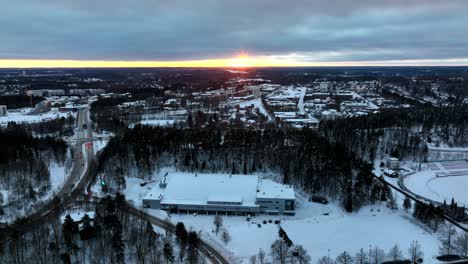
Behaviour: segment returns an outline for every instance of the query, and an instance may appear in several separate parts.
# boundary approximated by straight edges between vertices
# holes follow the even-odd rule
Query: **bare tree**
[[[259,262],[261,263],[259,264],[265,264],[265,258],[266,254],[264,250],[260,248],[258,254],[257,252]]]
[[[370,264],[380,264],[384,258],[385,256],[385,254],[384,250],[381,249],[376,246],[369,250],[369,256]]]
[[[280,264],[284,264],[286,263],[286,259],[289,254],[289,247],[287,243],[282,239],[277,239],[279,240],[274,241],[272,245],[271,246],[271,254],[274,261]]]
[[[250,257],[249,262],[251,264],[256,264],[257,260],[256,262],[256,255],[254,255]]]
[[[327,256],[322,256],[324,257],[319,258],[317,262],[317,264],[334,264],[335,262],[334,260]]]
[[[439,253],[443,255],[449,255],[453,253],[454,249],[454,243],[456,232],[456,231],[451,224],[445,224],[440,228],[439,233],[439,239],[441,243],[441,245],[439,248]]]
[[[213,223],[215,227],[216,236],[219,232],[219,231],[223,224],[223,220],[221,216],[222,215],[217,214],[214,218]]]
[[[401,249],[400,248],[398,244],[396,244],[389,250],[388,257],[388,258],[394,261],[395,261],[399,260],[403,258],[403,254]]]
[[[292,251],[293,252],[292,254],[294,258],[295,259],[297,260],[299,264],[310,264],[311,260],[311,258],[306,249],[301,245],[295,245]]]
[[[369,259],[366,252],[365,252],[363,248],[361,248],[359,252],[356,254],[355,259],[355,263],[358,264],[364,264],[368,263]]]
[[[466,258],[467,256],[468,258],[468,233],[464,232],[463,234],[459,234],[456,239],[455,242],[455,247],[458,255],[459,255]]]
[[[352,264],[353,262],[353,257],[346,251],[345,251],[338,255],[336,259],[336,263],[341,264]]]
[[[417,241],[415,240],[411,242],[410,247],[408,250],[408,253],[413,264],[417,262],[415,261],[423,257],[423,254],[420,243]]]
[[[221,233],[221,238],[223,242],[227,245],[231,240],[231,237],[227,229],[223,229]]]

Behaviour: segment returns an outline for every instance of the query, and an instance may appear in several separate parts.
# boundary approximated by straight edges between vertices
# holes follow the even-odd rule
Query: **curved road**
[[[171,223],[164,220],[158,218],[143,211],[137,209],[129,205],[125,206],[125,210],[135,216],[141,219],[157,226],[173,233],[175,232],[175,226]],[[220,253],[214,248],[208,244],[200,238],[199,243],[199,251],[204,255],[209,258],[210,261],[215,264],[229,264],[230,262]]]
[[[75,162],[69,176],[63,186],[53,199],[49,201],[33,214],[27,217],[28,220],[16,225],[6,232],[4,236],[4,240],[0,241],[0,245],[4,244],[12,239],[12,235],[15,231],[20,235],[33,231],[36,227],[47,223],[61,214],[68,208],[76,203],[76,198],[84,196],[86,202],[86,195],[84,195],[85,190],[89,190],[93,182],[96,168],[93,148],[88,143],[93,141],[91,122],[89,118],[89,109],[78,111],[77,118],[78,129],[74,151]],[[142,220],[147,221],[159,227],[172,232],[175,232],[175,226],[171,223],[151,215],[143,211],[137,209],[127,204],[123,209]],[[209,259],[213,264],[231,264],[226,258],[214,248],[200,238],[199,245],[199,251]]]

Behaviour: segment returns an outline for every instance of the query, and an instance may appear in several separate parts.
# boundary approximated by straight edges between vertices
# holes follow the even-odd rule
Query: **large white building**
[[[293,187],[281,184],[265,179],[261,179],[255,175],[204,174],[190,173],[169,173],[158,183],[157,187],[149,192],[143,199],[143,206],[146,208],[159,209],[176,212],[219,213],[247,215],[247,214],[254,215],[261,213],[274,214],[288,214],[293,215],[295,211],[295,195]]]

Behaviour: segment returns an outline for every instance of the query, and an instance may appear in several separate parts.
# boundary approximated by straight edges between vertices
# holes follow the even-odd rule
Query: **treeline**
[[[407,157],[419,158],[422,152],[428,151],[423,146],[425,141],[431,143],[431,136],[435,135],[447,144],[455,146],[464,146],[468,145],[468,106],[463,104],[454,106],[440,107],[435,107],[426,105],[414,108],[406,109],[388,109],[376,114],[371,114],[363,116],[324,121],[320,123],[320,133],[332,141],[339,142],[346,146],[361,157],[368,160],[373,160],[374,157],[386,153],[402,158]]]
[[[53,161],[61,164],[65,161],[67,149],[67,144],[62,140],[49,137],[39,138],[34,137],[22,126],[11,123],[5,128],[0,130],[0,188],[11,191],[9,199],[13,200],[17,199],[24,203],[30,200],[35,200],[37,195],[49,189],[50,185],[48,162]],[[4,203],[8,204],[8,200]]]
[[[153,229],[152,224],[134,216],[126,211],[125,197],[119,194],[114,198],[108,197],[94,204],[90,204],[73,207],[77,210],[88,213],[77,219],[67,215],[63,221],[57,218],[27,234],[23,235],[13,234],[10,241],[0,246],[0,263],[103,263],[195,263],[199,262],[198,251],[195,247],[195,257],[192,259],[190,254],[179,253],[175,244],[180,240],[170,233],[162,234]],[[198,235],[190,230],[188,236],[187,251],[193,244],[193,232],[197,243]]]
[[[71,115],[71,116],[58,118],[41,122],[28,124],[20,124],[24,127],[35,134],[43,135],[48,134],[53,134],[62,135],[73,134],[73,130],[75,127],[76,119]]]
[[[216,129],[184,129],[151,127],[138,125],[133,129],[128,129],[122,136],[111,139],[101,156],[99,171],[109,184],[110,189],[118,190],[123,188],[124,176],[140,177],[149,180],[153,172],[165,166],[174,166],[181,170],[199,172],[218,172],[236,174],[249,174],[253,173],[277,175],[281,175],[284,183],[293,184],[310,193],[322,194],[341,201],[348,211],[357,210],[363,205],[379,199],[387,200],[387,194],[381,195],[385,187],[374,180],[371,165],[360,161],[341,144],[332,144],[311,129],[297,130],[266,129],[262,131],[239,129],[230,129],[223,131]]]
[[[12,109],[30,107],[44,100],[44,98],[43,97],[35,96],[29,97],[31,96],[23,95],[2,95],[4,96],[0,96],[0,105],[6,105],[8,109]]]

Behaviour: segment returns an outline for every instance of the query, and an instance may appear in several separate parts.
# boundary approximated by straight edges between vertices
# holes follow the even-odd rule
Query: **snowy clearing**
[[[410,213],[406,213],[402,210],[392,210],[382,205],[369,206],[361,209],[358,213],[349,214],[343,211],[339,205],[334,204],[324,205],[308,202],[306,198],[299,195],[296,199],[297,205],[295,216],[273,215],[261,215],[253,217],[247,222],[245,216],[223,216],[223,227],[227,229],[233,239],[226,246],[218,235],[213,232],[213,215],[173,214],[167,215],[166,211],[146,209],[146,211],[162,219],[168,218],[172,223],[183,222],[187,228],[191,227],[197,231],[201,231],[203,238],[218,248],[228,256],[234,257],[243,263],[247,263],[250,256],[256,254],[260,248],[269,253],[271,244],[278,238],[279,225],[274,224],[274,220],[281,220],[281,225],[293,242],[304,246],[312,257],[312,263],[316,262],[319,257],[327,255],[330,248],[330,254],[333,258],[345,250],[354,254],[361,248],[368,250],[370,245],[379,247],[387,252],[395,243],[399,244],[405,254],[412,240],[418,240],[422,245],[426,260],[431,260],[438,252],[439,242],[436,235],[415,222]],[[124,191],[127,200],[138,208],[142,208],[142,198],[153,189],[157,187],[157,181],[149,182],[144,186],[139,185],[146,181],[136,178],[127,178],[127,187]],[[403,198],[397,195],[397,204],[401,206]],[[267,220],[267,224],[262,223]]]
[[[58,109],[54,108],[50,111],[46,113],[40,114],[29,114],[32,108],[26,108],[18,110],[12,110],[8,111],[8,116],[0,116],[0,125],[5,125],[10,122],[23,123],[37,123],[46,121],[63,117],[68,117],[71,113],[58,112]]]
[[[255,109],[259,109],[259,112],[263,115],[267,117],[269,121],[272,120],[271,116],[269,115],[264,106],[261,100],[261,98],[257,98],[252,100],[240,102],[239,105],[242,108],[248,107],[252,105],[253,105]]]
[[[434,234],[428,232],[412,222],[411,216],[401,211],[393,211],[383,206],[372,206],[361,209],[358,213],[350,214],[343,212],[341,208],[333,204],[325,206],[304,201],[298,206],[296,216],[271,215],[261,215],[253,218],[247,222],[245,217],[229,216],[223,216],[223,227],[227,229],[233,239],[226,247],[221,240],[220,235],[216,235],[213,230],[213,215],[200,215],[172,214],[168,217],[173,223],[184,222],[186,226],[191,227],[198,231],[202,231],[202,235],[218,247],[225,247],[229,253],[242,259],[243,263],[247,263],[249,257],[257,253],[261,248],[269,254],[270,246],[278,237],[279,226],[267,221],[281,220],[281,225],[293,242],[304,246],[312,257],[312,262],[316,261],[319,257],[327,255],[330,249],[330,256],[335,256],[345,250],[354,254],[361,248],[368,249],[370,245],[376,245],[387,251],[396,243],[406,252],[412,240],[417,240],[421,243],[427,260],[437,254],[439,242]],[[150,213],[156,213],[159,217],[163,213],[155,210],[149,210]],[[267,224],[262,223],[266,220]]]
[[[426,170],[411,175],[405,178],[404,185],[411,191],[421,196],[435,201],[442,202],[445,200],[449,203],[452,197],[458,202],[467,205],[468,203],[468,194],[467,190],[468,182],[468,176],[459,176],[437,177],[434,171]]]
[[[137,124],[145,125],[150,126],[166,127],[174,125],[176,121],[172,119],[159,119],[155,120],[145,120],[138,122],[139,123],[129,125],[129,128],[132,128]]]

